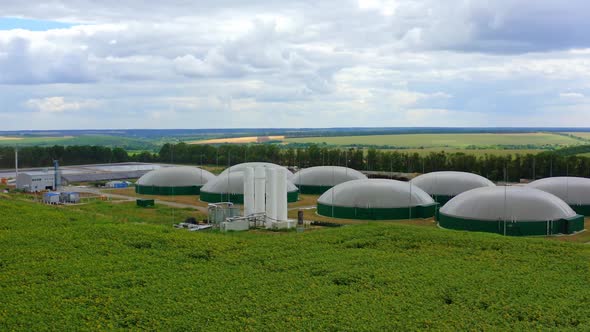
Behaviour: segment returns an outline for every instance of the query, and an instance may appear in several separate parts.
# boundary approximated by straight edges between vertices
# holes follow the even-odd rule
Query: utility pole
[[[18,178],[19,173],[18,168],[18,146],[15,146],[15,178]]]

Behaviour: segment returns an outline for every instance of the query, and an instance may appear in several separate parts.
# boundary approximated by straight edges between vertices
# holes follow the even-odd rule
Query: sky
[[[3,0],[0,9],[0,130],[26,130],[152,128],[370,127],[590,127],[590,3],[586,0],[349,0],[335,1],[317,0],[285,1],[264,0],[168,1],[116,0]]]

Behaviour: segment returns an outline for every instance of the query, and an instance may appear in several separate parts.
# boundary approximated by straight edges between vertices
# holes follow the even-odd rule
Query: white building
[[[55,177],[53,171],[49,172],[19,172],[18,176],[16,180],[16,189],[23,190],[29,192],[37,192],[45,190],[51,190],[55,189],[54,187]]]

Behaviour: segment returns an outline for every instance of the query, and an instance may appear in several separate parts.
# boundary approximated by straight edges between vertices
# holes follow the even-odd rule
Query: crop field
[[[238,144],[259,143],[274,140],[283,140],[286,136],[247,136],[243,137],[225,138],[221,138],[202,140],[187,142],[190,144],[225,144],[223,143],[232,144]]]
[[[66,146],[77,145],[94,145],[114,147],[123,147],[132,150],[139,150],[141,151],[153,149],[156,147],[155,143],[147,139],[117,136],[101,135],[82,135],[78,136],[64,136],[60,137],[54,136],[47,137],[31,136],[7,137],[11,139],[0,139],[0,146],[5,145],[12,145],[17,144],[20,146],[45,146],[62,145]]]
[[[411,134],[389,135],[352,136],[317,137],[295,138],[288,138],[283,141],[287,143],[325,143],[331,145],[385,145],[399,147],[408,147],[413,148],[426,147],[430,148],[437,147],[465,148],[469,146],[479,146],[483,147],[498,146],[516,146],[533,145],[538,147],[547,146],[565,146],[581,144],[579,140],[566,136],[549,133],[531,133],[491,134],[484,133],[480,134]]]
[[[538,239],[506,238],[494,235],[458,232],[396,223],[372,223],[298,233],[294,232],[199,233],[172,229],[169,208],[142,209],[127,203],[110,204],[102,202],[73,207],[50,207],[22,201],[0,194],[0,314],[0,326],[6,330],[103,330],[107,329],[210,330],[416,330],[431,328],[445,330],[590,330],[590,306],[584,305],[590,296],[590,246]],[[180,218],[193,211],[177,210]]]
[[[569,132],[565,134],[567,134],[574,135],[572,136],[581,137],[579,138],[590,140],[590,132]]]
[[[380,149],[386,151],[396,151],[400,153],[417,153],[421,156],[427,155],[434,152],[435,153],[441,152],[450,153],[461,153],[478,156],[489,155],[499,156],[514,155],[518,154],[522,155],[531,154],[536,154],[544,151],[540,149],[461,149],[457,148],[437,147],[432,147],[428,148],[424,148],[420,149],[415,148],[405,149]]]

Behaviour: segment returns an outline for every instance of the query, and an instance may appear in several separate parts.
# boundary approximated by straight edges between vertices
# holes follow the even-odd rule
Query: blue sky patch
[[[44,31],[54,29],[65,28],[69,28],[75,24],[62,22],[32,19],[19,18],[9,17],[0,17],[0,30],[6,30],[21,29],[33,31]]]

